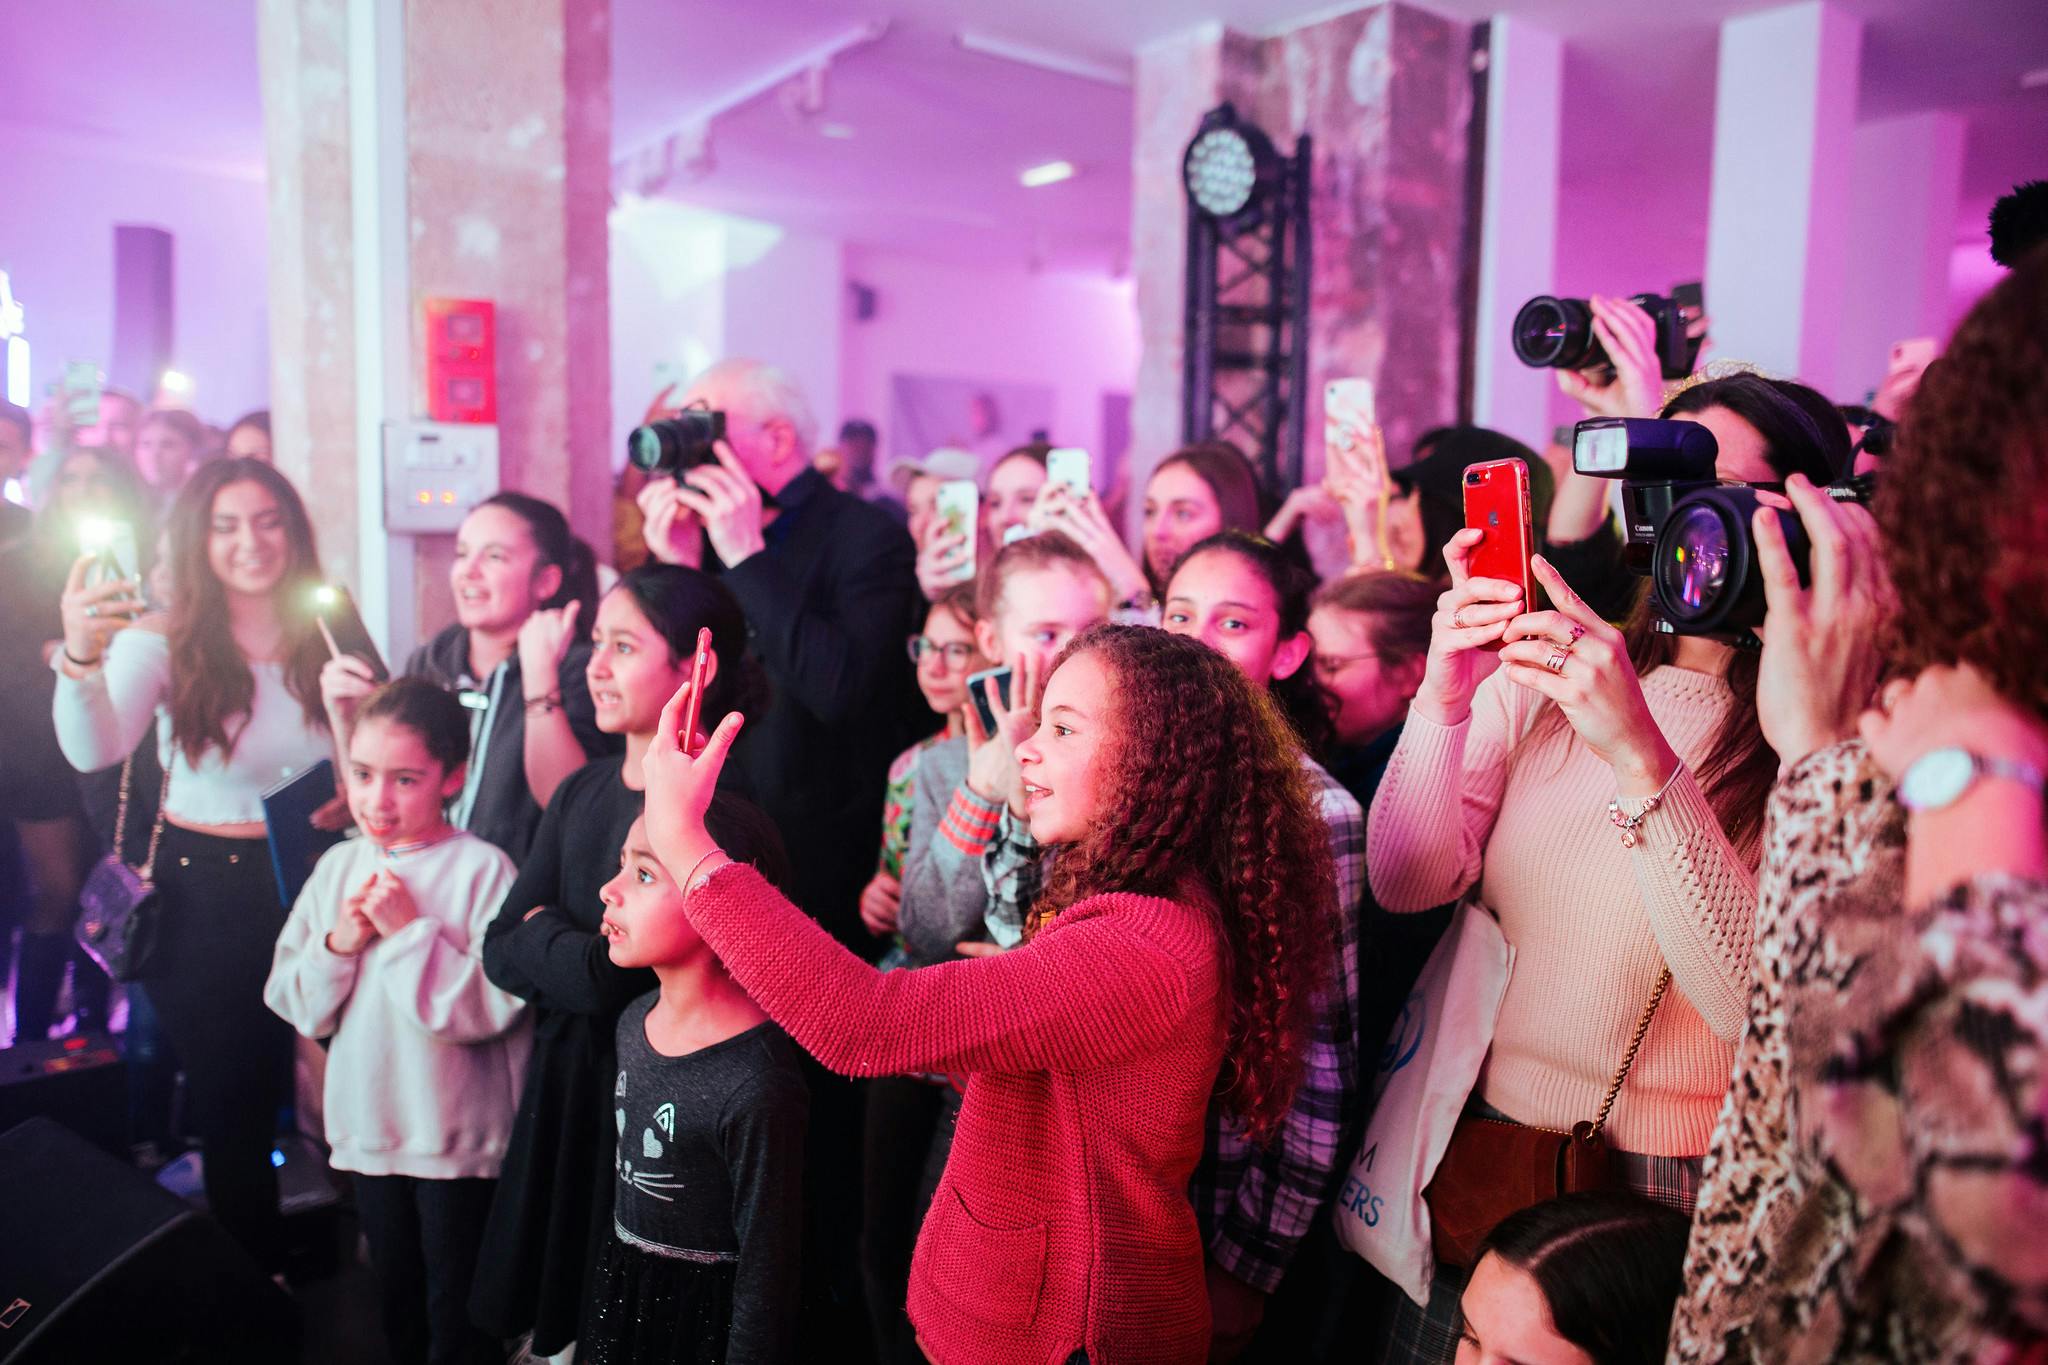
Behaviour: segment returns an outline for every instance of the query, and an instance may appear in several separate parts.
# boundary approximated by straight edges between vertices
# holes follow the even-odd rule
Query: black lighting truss
[[[1267,489],[1276,495],[1299,485],[1302,473],[1308,339],[1310,138],[1299,136],[1292,156],[1280,157],[1258,127],[1241,121],[1227,102],[1205,116],[1183,162],[1188,218],[1183,425],[1184,440],[1229,439],[1250,452]],[[1197,150],[1212,133],[1243,140],[1226,148],[1224,174],[1242,173],[1247,155],[1254,170],[1248,195],[1235,183],[1221,189],[1203,183]]]

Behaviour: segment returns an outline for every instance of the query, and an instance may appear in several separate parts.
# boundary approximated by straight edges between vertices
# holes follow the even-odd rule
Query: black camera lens
[[[703,408],[690,408],[632,430],[627,443],[629,460],[636,467],[650,474],[676,476],[689,469],[716,461],[713,443],[725,436],[725,413]]]
[[[1679,506],[1661,530],[1653,562],[1660,603],[1667,604],[1667,613],[1686,621],[1710,615],[1728,591],[1733,549],[1724,510],[1714,502],[1696,501]]]
[[[1588,301],[1539,295],[1526,303],[1517,314],[1510,334],[1516,355],[1526,366],[1578,370],[1608,363],[1605,351],[1592,332],[1592,313]]]

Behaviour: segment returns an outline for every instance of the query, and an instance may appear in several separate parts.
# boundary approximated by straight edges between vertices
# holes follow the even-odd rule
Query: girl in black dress
[[[704,709],[706,726],[760,692],[759,671],[745,653],[746,623],[737,602],[717,580],[692,569],[657,564],[635,569],[601,600],[594,622],[587,684],[599,729],[625,738],[624,756],[596,759],[574,773],[553,793],[509,897],[487,933],[482,953],[490,980],[536,1006],[536,1037],[475,1280],[471,1311],[480,1325],[506,1338],[531,1331],[534,1355],[557,1355],[575,1340],[590,1266],[611,1234],[612,1160],[616,1134],[608,1115],[615,1072],[614,1030],[622,1008],[657,985],[651,970],[615,967],[599,929],[604,908],[599,891],[617,872],[617,854],[642,806],[640,767],[667,698],[690,677],[698,629],[712,629],[713,653]]]
[[[649,848],[643,822],[636,821],[620,854],[618,874],[605,886],[603,927],[615,965],[652,968],[661,986],[626,1007],[617,1028],[618,1069],[609,1107],[618,1139],[612,1233],[601,1248],[578,1353],[580,1365],[782,1365],[795,1355],[808,1093],[797,1048],[734,980],[684,916],[682,890]],[[751,803],[721,792],[706,812],[722,843],[777,884],[787,884],[788,866],[775,825]]]

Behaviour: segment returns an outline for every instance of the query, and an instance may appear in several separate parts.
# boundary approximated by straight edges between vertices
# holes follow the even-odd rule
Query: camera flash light
[[[82,549],[89,551],[99,551],[108,548],[116,537],[115,523],[103,517],[86,517],[80,519],[77,526],[77,533]]]
[[[316,608],[324,611],[339,604],[340,596],[336,589],[329,585],[321,584],[314,587],[312,591],[312,599]]]

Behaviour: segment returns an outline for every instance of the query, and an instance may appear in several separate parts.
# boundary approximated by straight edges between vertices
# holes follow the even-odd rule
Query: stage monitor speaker
[[[0,1237],[0,1365],[174,1365],[208,1362],[291,1362],[298,1357],[297,1307],[214,1221],[49,1118],[34,1118],[0,1135],[0,1209],[6,1209],[6,1233]]]
[[[125,1158],[129,1152],[127,1125],[128,1086],[125,1062],[111,1035],[92,1032],[49,1041],[20,1044],[0,1051],[0,1133],[37,1116],[51,1118],[116,1157]]]

